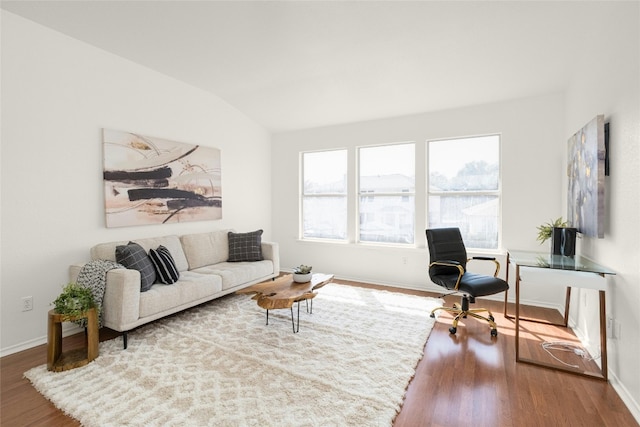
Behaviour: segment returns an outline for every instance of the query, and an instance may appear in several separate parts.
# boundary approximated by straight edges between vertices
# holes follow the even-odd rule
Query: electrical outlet
[[[33,298],[32,296],[22,297],[22,311],[29,311],[33,309]]]
[[[613,322],[613,335],[616,339],[620,339],[621,337],[621,323],[618,321],[614,319]]]
[[[621,333],[621,323],[614,318],[612,317],[608,317],[607,319],[606,326],[606,330],[607,336],[611,339],[620,339]]]
[[[606,331],[607,337],[609,337],[611,339],[615,338],[613,334],[613,325],[614,321],[613,317],[608,317],[606,320]]]

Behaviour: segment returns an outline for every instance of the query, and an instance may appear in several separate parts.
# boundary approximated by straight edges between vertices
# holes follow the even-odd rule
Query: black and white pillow
[[[161,244],[156,250],[150,248],[149,256],[155,268],[157,279],[160,283],[167,284],[174,284],[179,278],[179,273],[174,260],[169,250]]]
[[[241,233],[228,232],[229,250],[229,255],[228,262],[257,261],[263,260],[263,257],[261,247],[261,237],[263,233],[262,229],[253,232]]]
[[[116,261],[128,269],[134,269],[140,271],[141,281],[141,292],[148,291],[156,281],[156,271],[152,262],[144,249],[138,244],[130,241],[127,245],[121,245],[117,246],[115,251]]]

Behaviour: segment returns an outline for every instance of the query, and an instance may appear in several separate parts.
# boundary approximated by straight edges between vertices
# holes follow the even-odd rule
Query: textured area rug
[[[299,333],[293,334],[289,309],[270,311],[269,325],[265,325],[265,311],[246,295],[230,295],[140,328],[130,333],[128,349],[123,351],[121,337],[101,343],[99,358],[84,367],[58,373],[48,372],[45,365],[28,370],[25,375],[41,393],[63,411],[88,426],[390,426],[401,407],[407,386],[423,353],[424,346],[435,320],[429,317],[430,310],[442,304],[441,300],[329,283],[314,300],[312,314],[306,312],[305,302],[301,303]]]

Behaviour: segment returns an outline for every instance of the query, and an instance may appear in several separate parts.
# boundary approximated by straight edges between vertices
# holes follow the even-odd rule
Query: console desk
[[[607,280],[606,275],[614,275],[615,272],[588,259],[578,255],[570,257],[540,252],[514,251],[507,251],[507,263],[506,280],[509,281],[509,267],[513,266],[515,270],[515,317],[507,314],[507,292],[505,296],[504,314],[506,318],[515,319],[515,345],[516,361],[568,372],[608,381],[606,329],[606,307],[605,294],[607,286]],[[601,367],[600,372],[593,372],[570,368],[521,357],[519,349],[520,321],[529,321],[567,327],[568,321],[571,291],[571,287],[594,289],[599,291],[600,319],[600,339]],[[553,323],[540,320],[520,317],[520,282],[540,283],[566,286],[565,310],[563,323]]]

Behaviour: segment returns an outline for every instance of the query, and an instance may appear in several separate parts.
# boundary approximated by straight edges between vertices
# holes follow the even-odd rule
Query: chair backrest
[[[440,228],[438,229],[427,229],[426,233],[430,258],[430,263],[437,261],[458,261],[466,271],[467,253],[459,228]],[[437,267],[433,273],[438,274]]]

